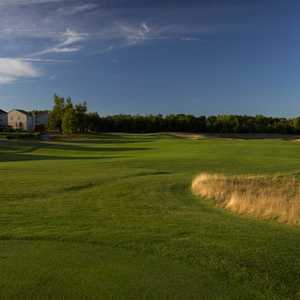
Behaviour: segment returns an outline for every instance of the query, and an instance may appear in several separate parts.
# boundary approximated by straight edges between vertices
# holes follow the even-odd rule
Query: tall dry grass
[[[193,192],[197,195],[214,200],[218,206],[228,209],[236,213],[249,215],[265,219],[275,219],[281,222],[296,225],[300,225],[300,183],[292,176],[227,176],[220,174],[201,174],[194,179],[192,185]]]

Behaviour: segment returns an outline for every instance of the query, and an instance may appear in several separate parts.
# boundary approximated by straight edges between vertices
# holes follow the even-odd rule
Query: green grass
[[[279,224],[274,221],[262,221],[238,216],[214,207],[212,203],[196,198],[191,194],[190,185],[193,177],[202,171],[220,172],[228,174],[287,173],[299,174],[300,170],[300,144],[292,141],[274,140],[247,140],[213,139],[191,140],[159,135],[121,135],[102,135],[59,140],[55,142],[21,141],[0,141],[0,299],[300,299],[300,228]]]

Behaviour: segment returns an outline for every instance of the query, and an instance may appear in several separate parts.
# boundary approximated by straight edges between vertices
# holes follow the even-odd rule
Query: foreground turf
[[[221,172],[226,174],[289,173],[297,174],[300,170],[300,144],[292,141],[272,140],[230,140],[214,139],[192,140],[160,135],[101,135],[97,136],[80,137],[52,142],[30,142],[0,141],[0,299],[300,299],[300,228],[278,224],[274,221],[261,221],[237,216],[216,208],[209,202],[194,197],[190,190],[191,179],[200,172]]]

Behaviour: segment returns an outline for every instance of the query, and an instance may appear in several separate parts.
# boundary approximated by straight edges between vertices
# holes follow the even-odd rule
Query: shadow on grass
[[[45,143],[41,142],[42,143],[31,143],[32,147],[22,152],[30,152],[35,151],[40,149],[59,150],[73,151],[80,152],[80,151],[85,152],[114,152],[135,151],[140,151],[151,150],[154,148],[142,147],[92,147],[70,144]]]
[[[120,153],[142,151],[152,150],[155,148],[145,147],[139,147],[131,146],[133,147],[113,146],[97,146],[96,141],[95,142],[95,146],[85,145],[88,139],[84,138],[82,144],[78,143],[67,143],[62,139],[61,143],[57,142],[29,141],[10,141],[0,140],[0,162],[11,161],[47,160],[64,160],[85,159],[116,158],[114,154]],[[34,152],[40,150],[46,150],[42,155]],[[61,155],[57,155],[56,150],[60,151]],[[89,156],[89,155],[99,154],[99,156]],[[101,154],[105,154],[104,158],[100,156]],[[112,156],[108,157],[108,156],[111,152]],[[71,153],[75,156],[70,156]]]
[[[35,141],[27,142],[29,141],[24,142],[4,141],[0,141],[0,153],[1,155],[1,150],[7,152],[28,153],[42,149],[57,150],[61,150],[81,152],[115,152],[138,151],[153,150],[153,148],[145,147],[121,147],[116,146],[106,147],[96,147],[98,146],[93,147],[81,145],[69,144],[65,143],[49,142],[43,142]]]
[[[173,174],[172,172],[162,171],[151,171],[147,172],[142,172],[134,174],[130,174],[121,178],[125,179],[127,178],[142,177],[151,176],[164,175],[168,175]]]
[[[73,137],[67,138],[69,137],[55,137],[54,141],[73,144],[79,143],[90,144],[123,144],[140,143],[151,142],[155,140],[152,135],[148,137],[146,136],[140,136],[132,134],[127,134],[129,135],[123,134],[115,134],[106,133],[102,134],[99,134],[83,136]]]
[[[6,154],[0,154],[0,162],[5,162],[24,161],[28,161],[49,160],[90,160],[109,159],[113,159],[120,158],[120,156],[110,156],[96,157],[90,156],[92,157],[86,156],[59,156],[43,155],[39,155],[20,153],[8,153],[10,154],[4,153]]]

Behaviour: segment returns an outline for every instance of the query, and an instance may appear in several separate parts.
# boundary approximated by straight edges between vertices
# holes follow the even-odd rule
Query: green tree
[[[54,105],[53,109],[50,113],[49,118],[49,122],[48,126],[50,130],[59,130],[59,132],[62,132],[62,124],[65,106],[65,101],[63,97],[59,97],[59,96],[55,94],[54,97]]]
[[[293,126],[295,130],[295,132],[300,133],[300,117],[296,117],[293,121]]]
[[[83,133],[87,131],[87,120],[88,122],[87,113],[87,106],[86,102],[82,102],[84,103],[80,103],[76,104],[74,109],[75,111],[75,122],[76,130],[77,130],[81,133]]]
[[[100,129],[100,119],[98,113],[87,113],[86,117],[87,119],[87,130],[92,131],[96,131]]]
[[[62,130],[64,134],[71,134],[74,132],[75,132],[76,121],[76,117],[75,112],[71,98],[68,98],[66,101],[63,117],[62,122]]]

